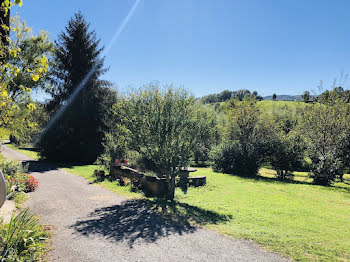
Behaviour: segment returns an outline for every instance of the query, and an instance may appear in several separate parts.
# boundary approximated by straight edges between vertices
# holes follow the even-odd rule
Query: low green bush
[[[224,144],[214,148],[211,153],[211,157],[213,161],[213,169],[216,171],[232,174],[244,176],[254,176],[257,174],[260,167],[263,161],[263,158],[253,150],[244,150],[242,146],[238,143],[233,143],[228,144]]]
[[[0,159],[0,169],[3,173],[4,175],[13,176],[18,173],[24,173],[27,171],[27,167],[23,167],[23,166],[20,162],[16,161],[8,160],[4,159]]]

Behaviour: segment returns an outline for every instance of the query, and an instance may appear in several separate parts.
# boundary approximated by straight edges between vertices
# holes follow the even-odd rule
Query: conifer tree
[[[100,80],[100,77],[108,70],[104,68],[104,58],[100,56],[103,49],[100,46],[100,40],[96,39],[96,32],[89,29],[90,25],[85,20],[80,11],[71,19],[65,29],[60,35],[56,43],[55,64],[52,72],[53,76],[52,81],[55,88],[49,91],[53,99],[47,103],[47,110],[53,117],[61,106],[67,107],[63,114],[59,116],[50,128],[44,132],[39,142],[38,147],[43,158],[56,161],[82,162],[86,163],[93,162],[102,151],[102,140],[106,131],[110,128],[109,123],[109,116],[116,98],[116,93],[108,88],[110,85],[109,81]],[[74,98],[71,103],[67,104],[74,91],[82,85],[82,88]]]

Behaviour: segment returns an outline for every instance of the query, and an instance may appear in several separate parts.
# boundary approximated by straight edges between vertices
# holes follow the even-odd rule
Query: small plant
[[[38,180],[34,177],[30,175],[25,175],[25,183],[24,181],[25,187],[24,192],[28,193],[29,192],[34,192],[38,186],[39,184]]]
[[[26,172],[26,168],[24,167],[23,167],[21,163],[17,161],[14,161],[2,159],[0,161],[0,170],[6,175],[13,176],[18,173],[22,173]]]
[[[9,176],[8,176],[6,180],[7,188],[7,196],[11,194],[17,187],[17,184],[15,180]]]
[[[18,191],[21,191],[26,193],[30,192],[34,192],[39,185],[39,183],[37,179],[31,175],[27,174],[17,174],[11,177],[9,175],[8,180],[8,184],[10,184],[12,186],[16,186]]]
[[[7,225],[0,225],[0,255],[1,261],[37,261],[44,246],[45,240],[47,239],[47,235],[44,230],[42,225],[39,224],[39,219],[29,214],[27,209],[17,215],[13,215],[9,224]]]

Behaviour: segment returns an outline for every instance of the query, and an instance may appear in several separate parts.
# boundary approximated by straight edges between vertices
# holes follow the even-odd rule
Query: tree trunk
[[[171,169],[169,170],[171,171],[167,174],[166,175],[166,180],[168,187],[168,194],[167,198],[168,200],[172,200],[174,199],[175,187],[175,177]]]

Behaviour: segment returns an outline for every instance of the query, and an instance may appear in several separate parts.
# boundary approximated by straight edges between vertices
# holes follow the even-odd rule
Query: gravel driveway
[[[148,207],[145,200],[131,200],[120,196],[101,187],[93,185],[83,178],[68,173],[49,164],[35,161],[17,151],[2,145],[2,154],[8,158],[28,162],[30,171],[39,181],[39,189],[31,194],[29,199],[25,204],[32,212],[41,216],[42,223],[50,225],[53,229],[52,249],[48,255],[50,261],[81,261],[85,262],[106,261],[245,261],[290,261],[280,255],[263,250],[251,241],[239,240],[220,235],[212,231],[193,226],[188,223],[181,223],[160,217]]]

